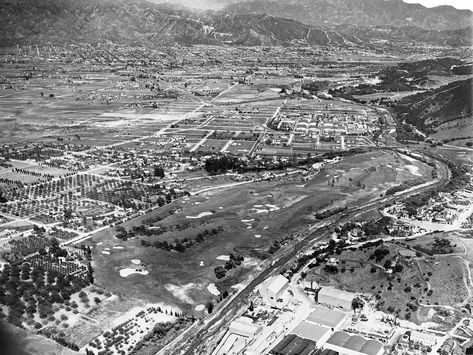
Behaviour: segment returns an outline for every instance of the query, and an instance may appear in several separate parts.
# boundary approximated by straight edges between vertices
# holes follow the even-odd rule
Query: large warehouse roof
[[[323,286],[320,290],[318,294],[320,298],[320,296],[332,297],[337,299],[341,299],[347,301],[353,301],[355,294],[353,293],[337,289],[332,287],[327,286]]]
[[[303,339],[295,335],[291,334],[284,337],[271,351],[272,354],[283,355],[314,355],[316,352],[316,346],[315,342],[307,339]]]
[[[369,355],[377,355],[383,347],[382,343],[378,341],[365,338],[358,335],[351,335],[343,331],[337,331],[327,340],[327,344],[330,344],[361,353]]]
[[[325,336],[330,330],[329,328],[321,326],[311,323],[303,321],[297,325],[291,332],[291,334],[294,334],[300,337],[305,339],[309,339],[317,342]]]
[[[310,314],[306,319],[306,321],[322,325],[333,328],[340,324],[345,319],[347,315],[341,311],[335,310],[330,309],[322,306],[318,306],[315,310],[310,313]]]
[[[278,275],[273,277],[268,280],[269,284],[268,285],[268,290],[276,294],[282,290],[288,283],[288,279],[281,275]]]

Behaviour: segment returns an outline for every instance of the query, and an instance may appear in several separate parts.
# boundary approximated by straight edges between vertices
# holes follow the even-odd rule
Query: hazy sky
[[[419,3],[426,7],[431,7],[441,5],[451,5],[458,9],[468,9],[473,10],[473,1],[471,0],[403,0],[404,2],[409,3]]]

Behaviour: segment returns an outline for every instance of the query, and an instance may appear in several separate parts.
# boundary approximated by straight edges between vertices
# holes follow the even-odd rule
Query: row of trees
[[[202,243],[206,237],[214,236],[223,231],[224,230],[222,226],[217,227],[219,228],[214,228],[209,231],[207,229],[202,232],[200,232],[193,238],[185,238],[179,239],[175,237],[174,242],[162,241],[156,241],[152,242],[145,240],[141,240],[141,245],[148,247],[150,246],[167,251],[171,251],[174,250],[178,252],[185,252],[187,248],[191,248],[198,243]]]

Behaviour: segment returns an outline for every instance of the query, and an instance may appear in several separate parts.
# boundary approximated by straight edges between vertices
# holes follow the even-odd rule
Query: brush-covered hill
[[[462,137],[469,137],[473,136],[473,123],[472,112],[473,90],[473,78],[454,82],[436,89],[423,92],[412,96],[408,96],[390,106],[396,114],[399,122],[403,122],[413,125],[422,131],[438,139],[454,139]]]
[[[409,4],[399,0],[250,0],[225,6],[224,11],[239,14],[270,14],[274,16],[289,18],[311,25],[325,25],[330,26],[343,25],[352,25],[368,27],[375,26],[404,27],[417,27],[428,30],[451,30],[464,28],[470,26],[473,20],[473,13],[469,10],[458,10],[451,6],[441,6],[430,8],[417,4]]]
[[[56,44],[112,42],[129,45],[161,45],[178,44],[182,45],[201,44],[266,45],[281,45],[285,46],[296,44],[370,47],[388,42],[395,43],[414,43],[418,42],[445,45],[460,45],[471,44],[471,37],[468,31],[438,31],[417,29],[407,29],[365,28],[354,26],[341,26],[331,29],[308,25],[295,20],[264,14],[231,14],[219,11],[195,12],[167,5],[159,5],[142,0],[2,0],[0,8],[0,46],[10,46],[18,44],[39,44],[52,43]]]

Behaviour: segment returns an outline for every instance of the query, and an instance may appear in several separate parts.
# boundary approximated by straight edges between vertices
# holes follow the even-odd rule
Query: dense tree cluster
[[[210,158],[205,161],[205,169],[208,173],[213,175],[226,173],[228,171],[235,171],[241,168],[242,164],[238,158],[234,156],[228,155],[217,155]]]
[[[186,237],[181,239],[175,238],[173,242],[163,241],[155,241],[153,242],[145,240],[141,240],[141,244],[148,247],[150,246],[167,251],[171,251],[174,250],[178,252],[185,252],[186,249],[194,247],[195,245],[204,241],[206,237],[210,237],[216,235],[224,230],[222,226],[217,227],[219,228],[214,228],[200,232],[193,238]]]
[[[28,318],[32,318],[35,313],[38,313],[40,318],[45,319],[53,315],[53,310],[52,305],[56,303],[59,304],[68,303],[72,294],[78,292],[83,288],[90,284],[88,280],[70,275],[66,276],[54,270],[45,270],[25,262],[21,264],[6,264],[0,274],[0,284],[3,286],[0,289],[0,304],[4,305],[8,307],[8,321],[18,326],[22,326],[22,322]]]
[[[244,261],[244,257],[240,255],[235,255],[231,253],[229,255],[229,260],[227,261],[226,262],[224,266],[217,266],[214,270],[217,279],[224,278],[227,272],[228,271],[241,265],[242,261]]]

